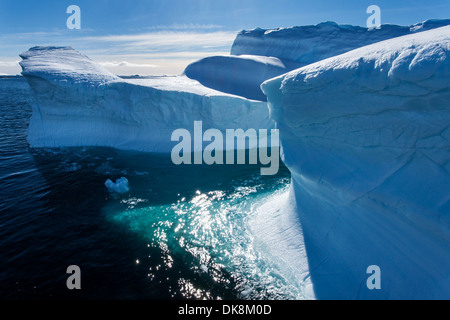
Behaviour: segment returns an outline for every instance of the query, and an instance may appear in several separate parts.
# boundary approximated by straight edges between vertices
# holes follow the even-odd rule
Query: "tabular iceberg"
[[[147,79],[122,79],[112,74],[79,52],[69,47],[35,47],[20,55],[24,59],[20,63],[33,92],[33,111],[29,127],[28,141],[32,147],[100,146],[114,147],[119,149],[152,152],[170,152],[172,148],[171,135],[175,129],[182,128],[193,131],[194,121],[202,120],[204,130],[214,128],[223,131],[227,129],[267,129],[273,127],[273,122],[270,118],[266,102],[255,101],[224,93],[204,87],[200,83],[185,76],[173,77],[155,77]]]
[[[262,88],[267,95],[272,114],[279,127],[285,162],[292,174],[291,193],[301,226],[298,232],[304,239],[311,281],[318,299],[450,299],[450,34],[450,25],[373,44],[304,67],[263,83]],[[380,266],[382,290],[369,290],[365,283],[369,276],[366,272],[371,265]]]
[[[339,25],[334,22],[327,22],[316,25],[265,30],[260,28],[241,31],[237,36],[232,46],[230,56],[216,56],[204,58],[189,65],[185,70],[184,74],[190,78],[198,81],[207,87],[224,92],[257,100],[266,101],[266,97],[260,89],[261,83],[267,80],[312,63],[353,50],[360,47],[396,37],[428,30],[450,24],[450,20],[429,20],[412,26],[383,25],[378,29],[371,29],[357,26]]]

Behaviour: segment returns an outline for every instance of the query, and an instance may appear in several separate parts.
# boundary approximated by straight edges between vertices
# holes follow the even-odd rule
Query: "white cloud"
[[[114,62],[123,61],[133,61],[133,63],[143,64],[147,64],[149,60],[162,59],[166,60],[175,59],[184,59],[197,60],[206,57],[210,56],[225,55],[229,55],[229,50],[221,51],[189,51],[167,52],[133,53],[109,54],[102,51],[104,50],[87,50],[83,52],[98,63]]]
[[[147,29],[152,30],[199,30],[218,29],[223,28],[223,26],[214,24],[196,24],[192,23],[186,24],[181,24],[173,23],[175,24],[167,25],[160,25],[152,26]]]
[[[18,60],[16,61],[0,61],[0,67],[14,67],[19,65],[19,61]]]
[[[85,37],[77,40],[88,43],[90,42],[101,43],[106,45],[115,47],[119,50],[124,50],[131,53],[135,52],[155,52],[194,51],[201,49],[208,49],[209,52],[212,49],[221,49],[230,48],[236,36],[237,32],[220,31],[210,32],[176,31],[160,31],[141,34],[109,35],[105,36]]]
[[[140,53],[111,55],[107,54],[87,51],[88,52],[82,52],[86,54],[92,59],[103,66],[111,72],[115,74],[124,75],[133,75],[137,74],[144,75],[178,75],[182,73],[188,64],[208,56],[223,55],[230,54],[226,51],[219,51],[209,52],[199,51],[159,53]]]
[[[153,64],[138,63],[134,63],[126,61],[104,61],[102,62],[97,62],[101,65],[105,67],[124,67],[131,68],[135,67],[140,68],[154,68],[158,67],[157,65]]]
[[[141,33],[102,35],[93,36],[91,32],[87,33],[69,33],[61,32],[8,34],[0,35],[0,42],[7,45],[2,45],[2,49],[7,49],[11,56],[0,57],[0,73],[20,73],[21,69],[16,58],[19,53],[23,52],[36,45],[47,45],[70,46],[93,59],[112,72],[118,74],[165,74],[169,75],[180,74],[189,63],[208,56],[219,55],[225,55],[229,53],[237,31],[228,31],[218,30],[221,26],[210,24],[173,24],[168,26],[163,25],[151,27],[147,32]]]

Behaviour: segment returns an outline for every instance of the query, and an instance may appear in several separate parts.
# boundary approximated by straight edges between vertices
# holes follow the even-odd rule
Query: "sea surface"
[[[282,164],[277,176],[260,176],[260,165],[212,166],[174,166],[169,155],[126,152],[108,148],[79,148],[31,149],[27,142],[27,128],[31,112],[29,87],[23,78],[13,78],[0,78],[0,299],[277,299],[291,299],[299,296],[296,287],[289,283],[265,251],[255,245],[254,236],[250,230],[250,223],[256,212],[255,208],[268,199],[287,190],[290,179],[289,171]],[[129,180],[130,190],[124,194],[110,193],[104,184],[107,179],[115,180],[124,176]],[[81,290],[69,290],[65,284],[69,276],[66,272],[72,264],[81,268]]]

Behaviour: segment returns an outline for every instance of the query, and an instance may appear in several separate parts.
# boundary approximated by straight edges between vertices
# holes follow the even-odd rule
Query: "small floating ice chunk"
[[[251,293],[253,292],[251,291],[253,291],[251,287],[246,286],[242,292],[241,291],[241,295],[245,298],[249,298]]]
[[[123,193],[125,193],[129,191],[129,180],[124,177],[123,177],[119,179],[114,183],[112,180],[108,179],[105,183],[106,188],[107,187],[110,192]]]

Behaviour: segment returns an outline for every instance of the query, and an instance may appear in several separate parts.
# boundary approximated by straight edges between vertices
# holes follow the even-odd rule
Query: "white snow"
[[[115,183],[112,180],[108,179],[105,183],[105,185],[109,191],[109,192],[113,192],[121,194],[125,193],[129,191],[129,181],[125,177],[121,177],[123,178],[117,179]]]
[[[48,81],[52,84],[63,86],[65,85],[69,87],[73,85],[72,80],[76,83],[89,83],[93,85],[102,84],[119,78],[112,74],[100,65],[95,63],[86,56],[75,50],[69,47],[47,47],[37,46],[19,55],[23,60],[19,63],[23,69],[22,74],[29,78],[33,78],[37,77]]]
[[[195,121],[203,121],[203,129],[215,128],[225,132],[226,129],[272,128],[274,123],[269,119],[268,103],[255,101],[209,89],[199,83],[184,76],[174,77],[155,77],[148,79],[122,79],[115,76],[83,55],[71,48],[65,47],[36,47],[21,55],[23,72],[33,90],[33,113],[30,121],[28,141],[32,147],[106,146],[121,149],[151,152],[170,152],[176,143],[171,142],[171,134],[176,129],[181,128],[193,131]]]
[[[450,299],[450,107],[450,26],[384,41],[309,65],[264,83],[261,88],[267,94],[272,114],[279,127],[285,162],[292,174],[291,191],[295,196],[299,221],[292,220],[290,229],[301,228],[308,260],[311,280],[316,297],[320,299]],[[374,264],[381,268],[382,290],[368,290],[366,268]],[[279,255],[292,256],[292,250],[279,248]]]
[[[231,51],[231,55],[254,55],[278,57],[286,64],[293,61],[306,65],[315,62],[350,51],[354,49],[388,39],[443,26],[450,24],[450,19],[448,20],[430,20],[411,26],[403,26],[384,24],[378,29],[369,30],[368,28],[348,25],[339,25],[334,22],[326,22],[316,25],[304,26],[267,30],[259,28],[252,30],[245,30],[240,32],[234,42]]]

